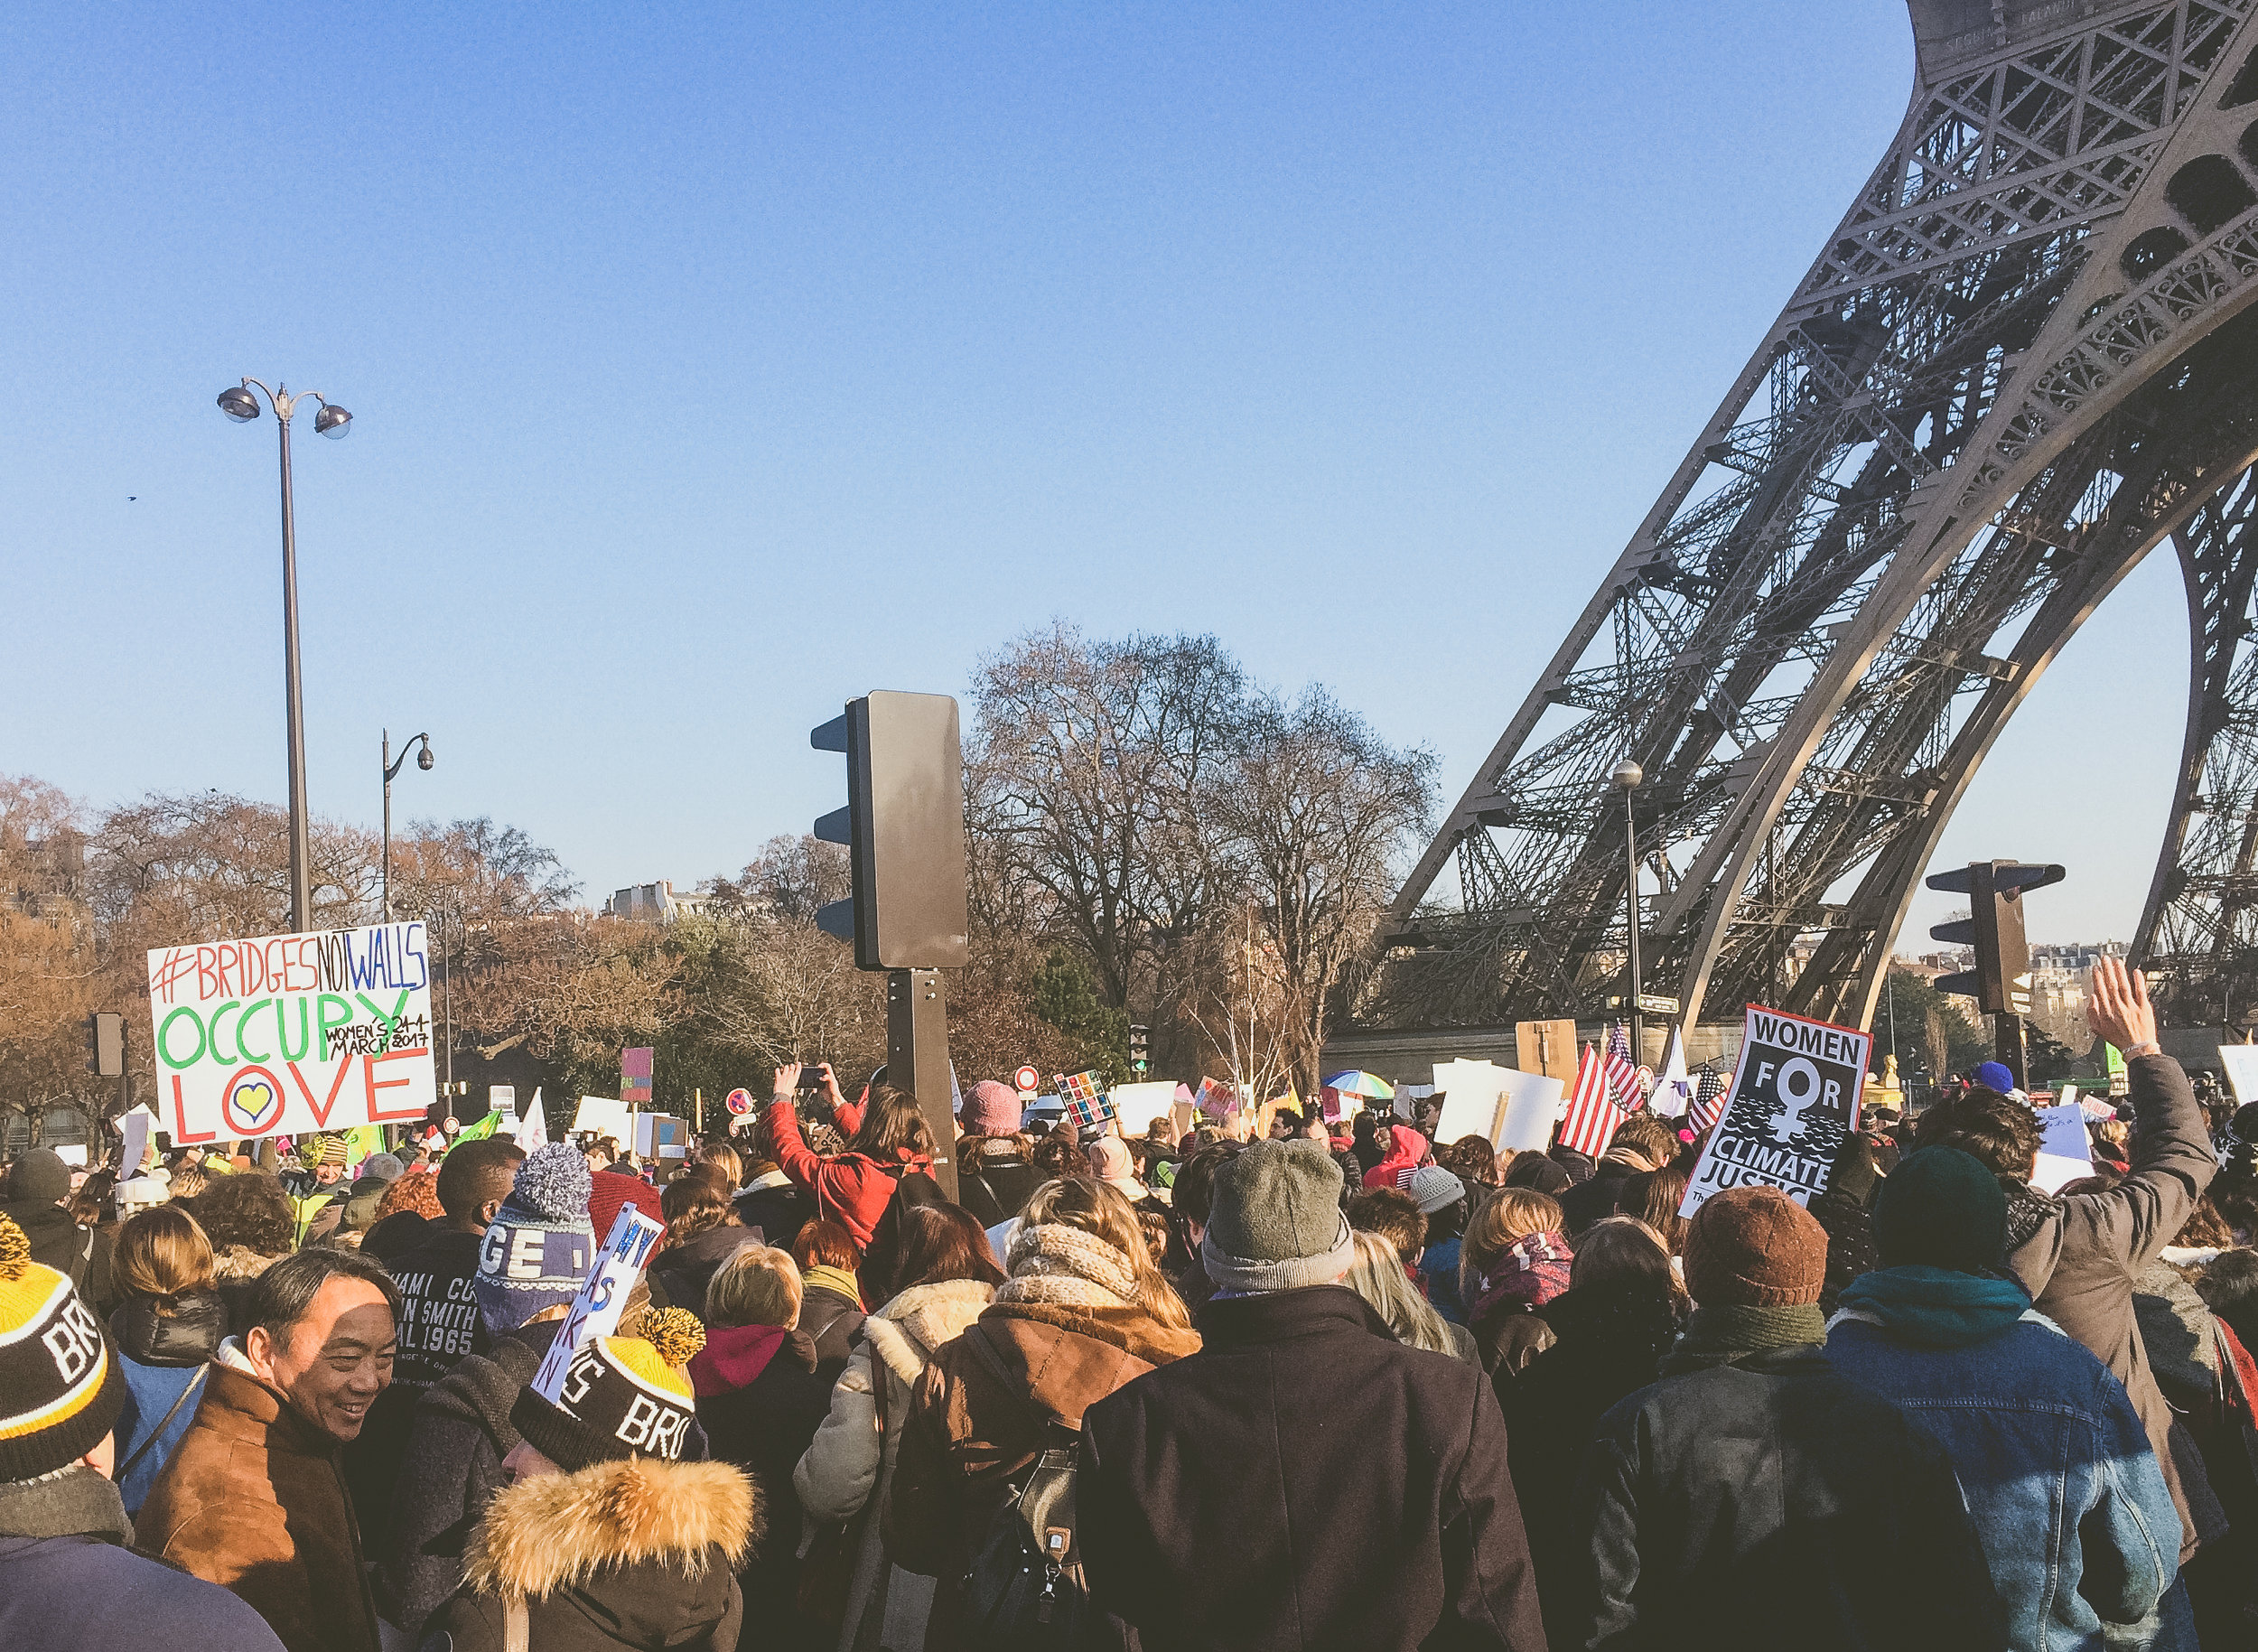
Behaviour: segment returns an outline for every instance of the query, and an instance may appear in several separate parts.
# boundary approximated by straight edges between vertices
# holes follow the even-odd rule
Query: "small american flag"
[[[1100,1073],[1093,1069],[1074,1075],[1056,1075],[1056,1082],[1065,1113],[1079,1129],[1088,1129],[1115,1117],[1115,1110],[1108,1096],[1103,1092]]]
[[[1574,1087],[1561,1134],[1561,1144],[1595,1159],[1603,1153],[1626,1113],[1610,1096],[1602,1056],[1596,1046],[1587,1044],[1582,1050]]]
[[[1726,1084],[1723,1077],[1712,1069],[1704,1068],[1700,1073],[1694,1098],[1688,1111],[1687,1125],[1697,1133],[1713,1126],[1722,1115],[1726,1104]]]
[[[1638,1078],[1638,1067],[1632,1057],[1624,1023],[1618,1022],[1610,1031],[1603,1060],[1603,1069],[1609,1093],[1618,1106],[1628,1111],[1643,1105],[1644,1097]]]

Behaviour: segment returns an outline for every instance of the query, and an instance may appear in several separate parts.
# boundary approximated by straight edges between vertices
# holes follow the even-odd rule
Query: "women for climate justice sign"
[[[429,1008],[430,971],[425,924],[410,920],[350,929],[161,948],[148,952],[152,1023],[162,1117],[178,1143],[253,1138],[421,1119],[435,1097]]]
[[[1778,1187],[1802,1205],[1827,1189],[1834,1157],[1856,1125],[1871,1042],[1866,1033],[1750,1005],[1747,1010],[1743,1041],[1725,1112],[1711,1135],[1691,1178],[1680,1213],[1689,1218],[1710,1195],[1740,1184],[1763,1183]]]

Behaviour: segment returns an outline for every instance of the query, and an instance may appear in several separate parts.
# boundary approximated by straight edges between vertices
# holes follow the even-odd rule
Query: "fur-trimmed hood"
[[[255,1280],[287,1253],[266,1254],[238,1244],[214,1249],[214,1277],[220,1280]]]
[[[863,1329],[872,1349],[905,1385],[916,1385],[933,1352],[962,1332],[994,1299],[994,1288],[983,1281],[963,1280],[911,1287],[869,1314]]]
[[[760,1495],[749,1478],[729,1463],[637,1459],[600,1462],[580,1471],[523,1479],[497,1492],[464,1553],[464,1582],[479,1593],[542,1599],[557,1589],[584,1586],[608,1569],[655,1563],[695,1577],[715,1563],[734,1571],[762,1528]]]

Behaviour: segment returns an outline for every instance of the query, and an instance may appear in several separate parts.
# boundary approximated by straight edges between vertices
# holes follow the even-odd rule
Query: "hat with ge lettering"
[[[61,1470],[94,1449],[111,1433],[126,1397],[121,1365],[100,1323],[64,1274],[31,1260],[30,1242],[17,1222],[0,1214],[0,1482],[32,1480]]]
[[[572,1303],[595,1259],[595,1242],[586,1209],[591,1177],[583,1153],[567,1143],[555,1143],[537,1150],[518,1167],[510,1192],[482,1235],[473,1284],[483,1321],[490,1335],[499,1337],[523,1325],[546,1308]]]
[[[513,1405],[509,1419],[527,1442],[569,1472],[600,1461],[645,1456],[680,1460],[695,1414],[694,1389],[683,1367],[704,1346],[704,1329],[686,1309],[668,1308],[648,1311],[637,1335],[594,1338],[579,1349],[566,1364],[552,1395],[527,1385]]]

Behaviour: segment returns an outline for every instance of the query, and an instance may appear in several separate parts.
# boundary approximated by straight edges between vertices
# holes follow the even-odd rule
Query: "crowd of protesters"
[[[849,1098],[827,1069],[781,1069],[772,1103],[662,1170],[598,1139],[520,1149],[499,1137],[349,1159],[342,1137],[81,1174],[42,1149],[14,1162],[0,1213],[0,1646],[369,1652],[503,1648],[1510,1647],[2236,1648],[2258,1642],[2258,1110],[2207,1109],[2158,1038],[2140,978],[2104,960],[2094,980],[2092,1024],[2127,1057],[2130,1096],[2095,1132],[2095,1172],[2051,1193],[2033,1185],[2040,1126],[2010,1074],[1986,1068],[1913,1121],[1869,1116],[1807,1209],[1769,1186],[1735,1187],[1680,1217],[1700,1140],[1645,1110],[1623,1117],[1600,1159],[1433,1140],[1416,1119],[1240,1112],[1136,1134],[1030,1127],[1015,1091],[975,1084],[947,1143],[882,1071]],[[563,1383],[535,1385],[613,1218],[630,1205],[665,1227],[613,1334],[564,1343]]]

